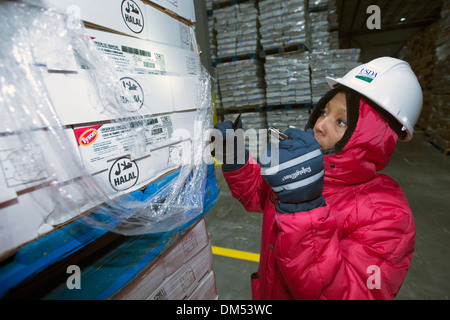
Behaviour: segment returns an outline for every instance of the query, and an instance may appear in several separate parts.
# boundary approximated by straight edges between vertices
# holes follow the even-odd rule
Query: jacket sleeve
[[[367,219],[360,217],[356,211],[358,226],[347,234],[338,235],[335,218],[329,214],[329,207],[322,207],[306,212],[301,212],[290,215],[277,213],[275,219],[277,226],[280,230],[275,247],[275,252],[277,263],[289,289],[296,299],[392,299],[397,293],[403,281],[411,261],[414,244],[415,228],[409,206],[405,207],[386,205],[386,197],[383,205],[368,214],[364,214]]]
[[[246,164],[242,167],[234,171],[226,171],[222,170],[226,181],[233,196],[240,201],[246,210],[250,212],[258,212],[262,213],[268,193],[271,189],[267,182],[263,180],[260,171],[260,167],[252,157],[250,156]]]

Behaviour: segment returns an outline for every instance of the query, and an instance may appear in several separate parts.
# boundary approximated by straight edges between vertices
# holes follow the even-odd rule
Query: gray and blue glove
[[[211,140],[213,143],[214,149],[212,152],[212,156],[223,162],[222,167],[224,171],[233,171],[242,167],[249,160],[249,152],[245,148],[244,133],[242,127],[242,122],[239,116],[234,123],[229,120],[221,123],[217,123],[213,128],[217,130],[211,135]],[[221,151],[218,145],[222,140],[222,149]]]
[[[324,167],[323,156],[319,144],[315,138],[312,128],[305,131],[291,128],[283,132],[290,138],[278,142],[278,146],[270,142],[267,147],[267,156],[276,160],[266,164],[260,162],[261,157],[257,160],[260,166],[263,179],[268,182],[277,197],[276,204],[277,210],[282,213],[291,213],[307,211],[325,205],[325,200],[322,195],[324,175]]]

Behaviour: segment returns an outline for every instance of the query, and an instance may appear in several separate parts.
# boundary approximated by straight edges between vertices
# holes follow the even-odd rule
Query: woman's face
[[[314,126],[314,136],[319,143],[322,149],[329,149],[334,147],[337,142],[341,140],[347,128],[347,109],[345,93],[339,91],[327,104],[321,115],[317,120]]]

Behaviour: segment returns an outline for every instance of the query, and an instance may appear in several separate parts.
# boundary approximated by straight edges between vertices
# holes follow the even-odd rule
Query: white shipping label
[[[135,47],[122,45],[118,43],[113,43],[105,41],[99,41],[94,38],[93,42],[96,44],[97,48],[111,59],[115,63],[117,71],[124,72],[146,73],[153,74],[164,74],[166,70],[165,56],[161,53],[149,49],[151,48],[138,48],[137,44]]]
[[[74,131],[82,159],[84,165],[96,171],[104,169],[106,161],[122,156],[131,154],[132,158],[142,157],[149,154],[154,147],[162,145],[170,139],[173,131],[173,127],[172,120],[170,115],[145,118],[139,120],[98,125],[75,128]]]
[[[180,32],[181,42],[187,41],[185,47],[180,48],[161,42],[145,40],[94,30],[88,30],[89,35],[99,51],[103,53],[114,62],[118,71],[133,74],[150,74],[165,75],[169,74],[180,75],[199,75],[199,71],[201,67],[199,52],[190,51],[190,35],[191,29],[186,26],[180,28]]]

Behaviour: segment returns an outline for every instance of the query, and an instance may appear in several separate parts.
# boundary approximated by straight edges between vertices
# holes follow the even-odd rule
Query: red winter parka
[[[387,166],[396,144],[397,135],[380,115],[361,99],[358,120],[354,131],[342,151],[329,155],[324,155],[325,173],[323,194],[327,205],[307,212],[297,212],[293,214],[278,213],[272,200],[275,195],[268,184],[262,178],[259,166],[252,158],[242,167],[234,171],[222,171],[232,193],[243,205],[248,212],[263,212],[262,236],[258,279],[252,279],[252,292],[255,299],[393,299],[399,290],[409,267],[414,248],[415,228],[412,213],[406,198],[400,187],[388,176],[376,173]]]

